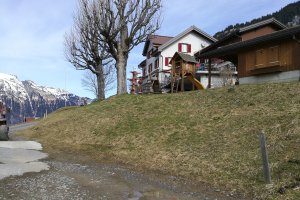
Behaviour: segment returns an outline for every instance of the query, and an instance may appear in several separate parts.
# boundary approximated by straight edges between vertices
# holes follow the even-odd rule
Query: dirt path
[[[130,170],[124,167],[96,162],[87,156],[71,153],[61,152],[59,153],[50,154],[48,158],[44,160],[50,167],[50,170],[37,173],[28,173],[22,176],[9,177],[0,181],[0,199],[21,199],[28,200],[41,199],[45,200],[74,199],[86,199],[137,200],[181,200],[240,199],[240,198],[218,190],[210,188],[203,185],[194,185],[187,181],[171,176],[163,176],[158,174],[150,173],[144,174]],[[18,139],[14,135],[10,138]]]

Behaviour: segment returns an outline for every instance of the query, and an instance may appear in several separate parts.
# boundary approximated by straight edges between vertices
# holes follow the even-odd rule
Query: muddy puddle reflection
[[[21,199],[25,200],[38,199],[52,200],[73,199],[80,199],[84,200],[89,199],[112,200],[198,200],[202,200],[216,199],[207,197],[198,191],[184,185],[184,183],[177,184],[172,178],[163,178],[147,174],[147,175],[132,171],[122,167],[96,163],[92,160],[87,163],[74,162],[67,160],[63,161],[64,155],[60,154],[59,160],[52,158],[44,161],[51,169],[37,173],[27,173],[22,176],[15,176],[4,179],[0,181],[0,199]]]

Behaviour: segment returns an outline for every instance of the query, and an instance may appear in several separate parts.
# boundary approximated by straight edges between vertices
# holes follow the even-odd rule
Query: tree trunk
[[[120,41],[118,46],[118,50],[117,69],[117,95],[126,94],[127,94],[127,89],[126,72],[128,56],[128,48],[129,50],[128,42],[126,42],[128,39],[128,27],[126,26],[122,26],[124,27],[120,32]]]
[[[100,74],[96,74],[97,78],[97,82],[98,86],[97,97],[99,101],[100,99],[100,101],[105,99],[105,89],[104,91],[105,86],[103,74],[102,75]]]
[[[99,73],[96,73],[97,81],[97,99],[100,101],[105,99],[105,80],[103,72],[103,68],[102,64],[100,64],[96,67],[96,71]]]
[[[119,59],[117,63],[117,95],[126,94],[127,94],[127,85],[126,76],[127,60],[124,55],[119,55]]]

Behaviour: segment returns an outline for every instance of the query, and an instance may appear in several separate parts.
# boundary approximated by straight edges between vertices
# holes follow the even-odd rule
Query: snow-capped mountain
[[[78,105],[83,102],[83,100],[88,98],[82,98],[78,96],[71,94],[64,90],[44,86],[40,86],[29,80],[24,81],[20,81],[16,76],[0,73],[0,100],[5,103],[7,107],[9,107],[11,111],[10,113],[11,123],[18,123],[23,121],[25,117],[43,117],[45,113],[49,113],[54,111],[59,108],[67,106],[73,106]]]

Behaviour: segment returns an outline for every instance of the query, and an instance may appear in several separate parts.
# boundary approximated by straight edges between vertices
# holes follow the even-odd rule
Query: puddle
[[[144,196],[143,195],[141,192],[136,191],[134,192],[132,193],[134,194],[129,194],[128,196],[128,200],[140,200],[140,198]]]
[[[136,200],[201,200],[207,200],[218,199],[214,197],[211,198],[200,191],[192,185],[188,185],[184,182],[177,182],[172,178],[160,176],[160,178],[154,174],[143,174],[129,170],[120,166],[98,163],[93,160],[81,159],[80,155],[75,154],[69,155],[64,153],[60,153],[58,159],[52,156],[45,163],[35,161],[27,163],[16,163],[14,158],[14,163],[6,164],[0,164],[0,179],[13,175],[21,175],[27,172],[37,172],[51,168],[47,172],[35,174],[31,173],[24,176],[0,181],[0,199],[47,199],[51,200],[60,199],[113,199]],[[31,154],[32,150],[26,150],[28,154]],[[219,199],[229,199],[225,197]]]

